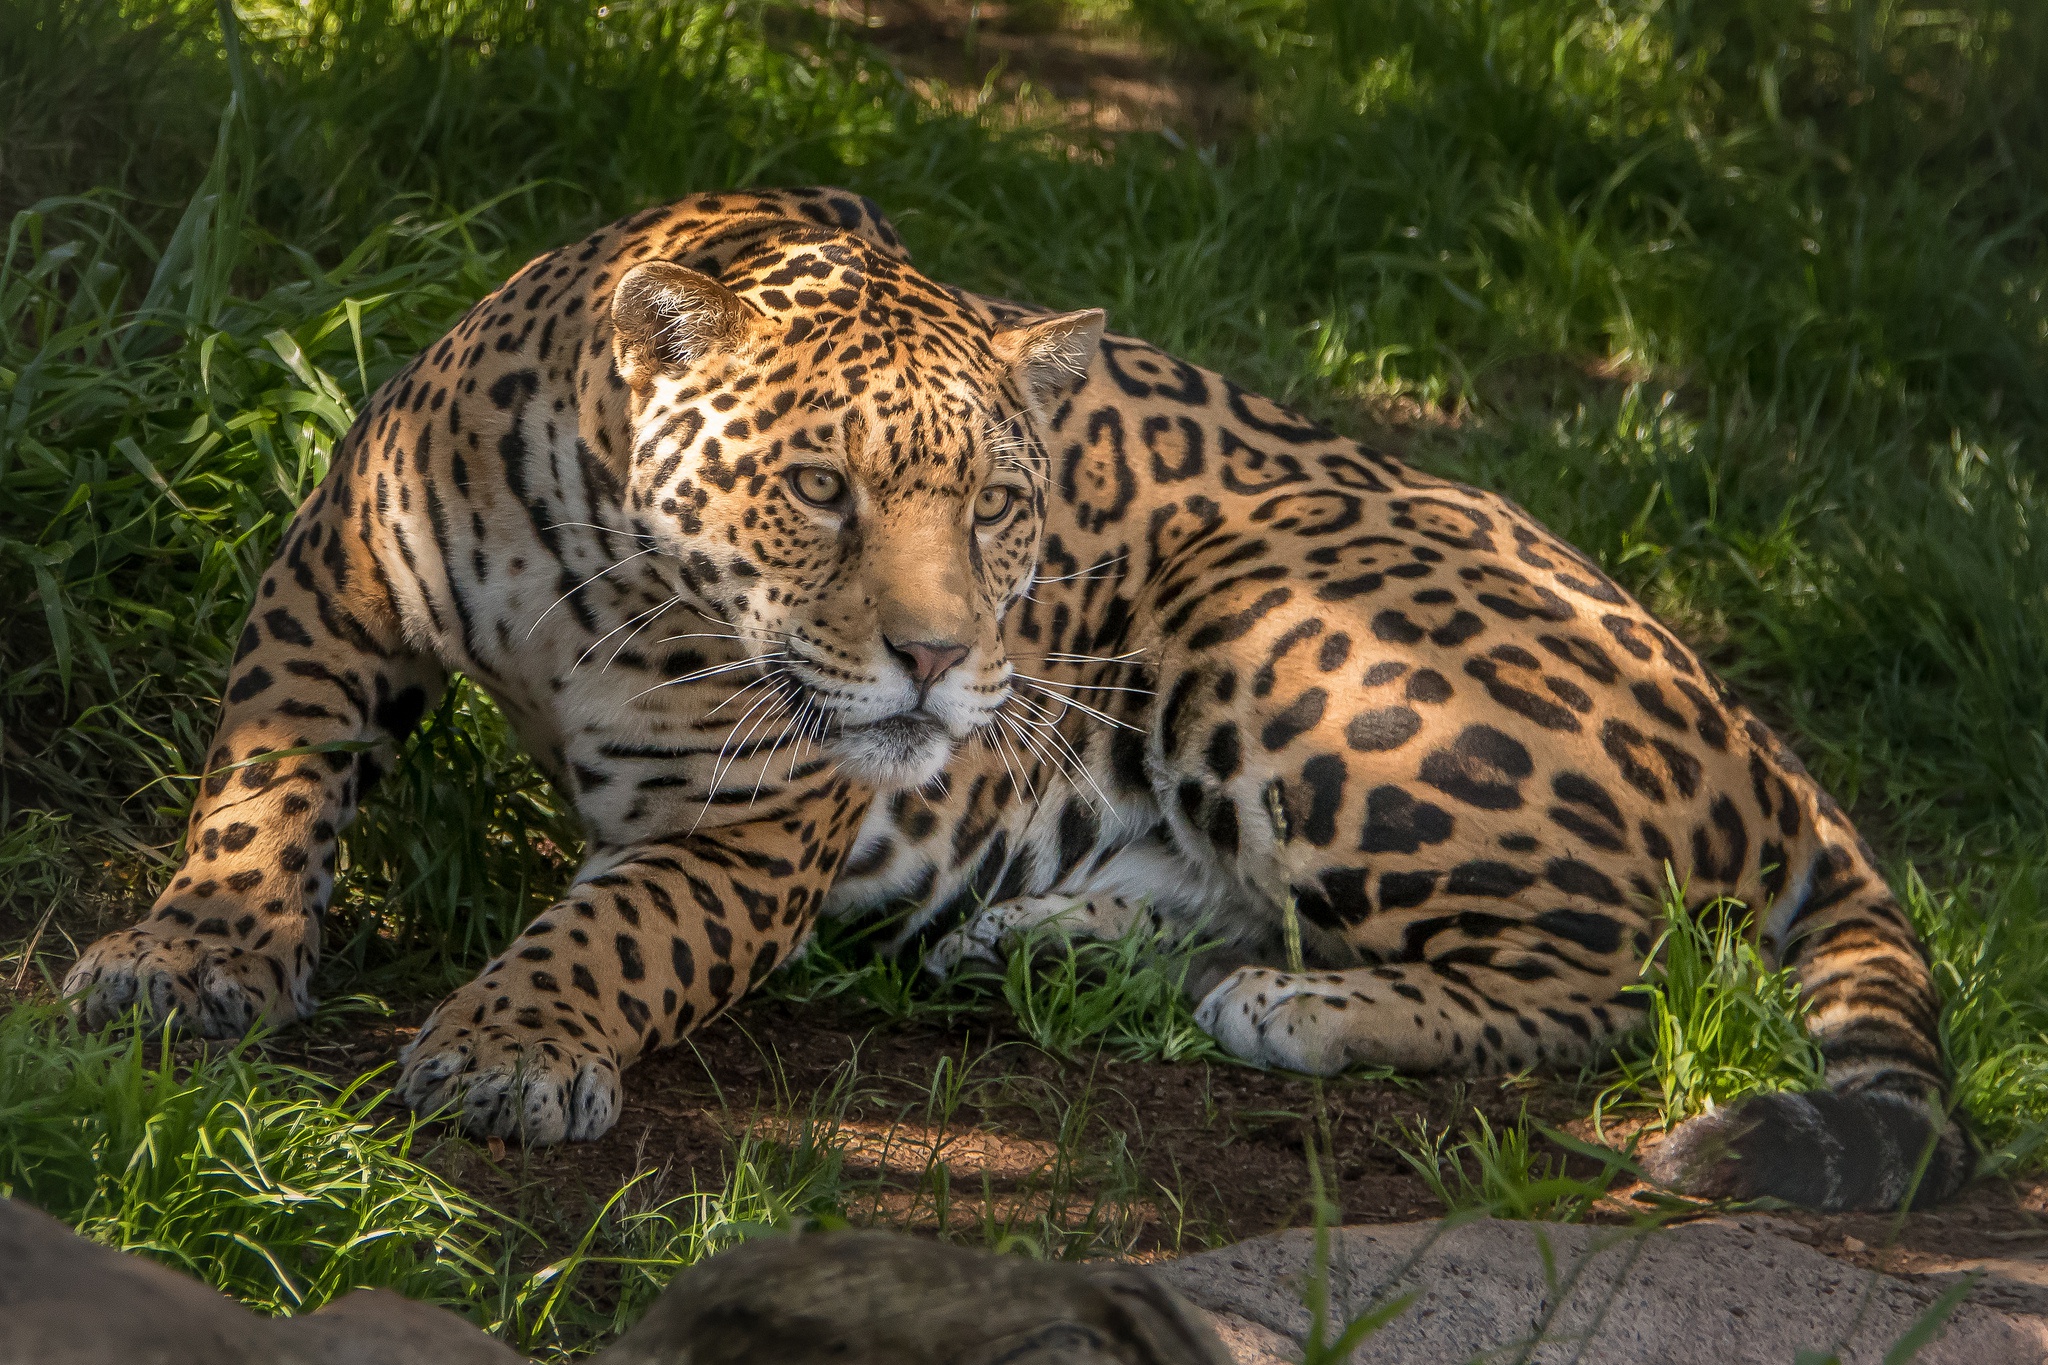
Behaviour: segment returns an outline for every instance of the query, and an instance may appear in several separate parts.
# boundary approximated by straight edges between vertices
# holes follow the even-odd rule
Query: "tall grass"
[[[1937,984],[1945,995],[1942,1042],[1956,1074],[1955,1100],[1991,1145],[1993,1169],[2011,1169],[2034,1161],[2048,1133],[2048,994],[2042,980],[2048,950],[2048,862],[2038,854],[1979,867],[1965,881],[1936,893],[1914,871],[1905,880],[1905,902],[1933,954]]]
[[[527,256],[637,206],[705,187],[833,180],[876,196],[938,278],[1057,306],[1107,305],[1115,322],[1367,437],[1395,428],[1420,464],[1505,490],[1597,558],[1698,644],[1849,804],[1884,854],[1935,955],[1965,1110],[2017,1159],[2048,1116],[2048,954],[2038,902],[2048,866],[2048,494],[2040,481],[2048,373],[2048,9],[1999,0],[1912,10],[1891,0],[1626,0],[1595,7],[1558,0],[1091,0],[1065,8],[1184,54],[1169,69],[1244,92],[1243,116],[1213,143],[1030,122],[911,83],[852,28],[797,3],[498,4],[483,0],[248,0],[231,53],[212,0],[0,6],[0,971],[27,986],[102,922],[132,916],[164,875],[250,585],[366,394]],[[483,957],[544,899],[578,849],[574,822],[475,692],[458,687],[350,834],[326,980],[425,997]],[[899,1017],[932,1007],[901,967],[840,961],[830,943],[784,984],[793,994],[853,991]],[[1080,971],[1062,998],[1058,975],[1019,977],[1010,1003],[1056,1042],[1092,1009]],[[322,1292],[290,1267],[247,1292],[279,1305]]]
[[[1880,6],[1639,3],[1589,13],[1577,5],[1145,3],[1130,20],[1199,44],[1260,96],[1233,141],[1190,151],[1146,134],[1099,146],[1080,130],[1052,138],[926,104],[848,31],[793,7],[398,5],[359,0],[242,8],[244,75],[225,153],[213,118],[236,87],[208,6],[76,7],[34,0],[0,16],[12,147],[6,173],[20,204],[0,277],[7,411],[0,437],[0,568],[11,618],[0,658],[8,808],[92,809],[165,839],[202,731],[250,579],[356,402],[522,257],[620,211],[694,187],[814,179],[847,181],[885,201],[935,274],[1051,303],[1107,303],[1118,323],[1353,426],[1364,409],[1421,414],[1428,461],[1505,488],[1615,568],[1793,725],[1829,780],[1924,848],[1997,849],[2048,814],[2048,545],[2038,533],[2044,266],[2036,242],[2044,189],[2037,10],[1977,2],[1930,16]],[[441,803],[466,830],[511,818],[481,803]],[[148,60],[156,74],[120,99],[87,98]]]
[[[1773,968],[1751,939],[1751,910],[1739,902],[1718,898],[1695,908],[1687,904],[1683,887],[1668,884],[1663,908],[1664,926],[1643,969],[1644,981],[1630,989],[1641,994],[1648,1019],[1638,1056],[1624,1058],[1604,1098],[1638,1095],[1653,1097],[1667,1125],[1751,1093],[1826,1088],[1818,1045],[1807,1032],[1798,984],[1789,969]]]

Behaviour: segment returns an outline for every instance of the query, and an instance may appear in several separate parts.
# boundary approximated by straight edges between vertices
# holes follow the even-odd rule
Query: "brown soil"
[[[529,1151],[450,1140],[440,1162],[459,1183],[494,1205],[515,1210],[542,1200],[563,1212],[599,1205],[635,1174],[658,1173],[667,1194],[718,1188],[744,1135],[791,1140],[808,1115],[845,1145],[854,1219],[937,1232],[932,1164],[945,1166],[952,1231],[981,1227],[992,1206],[1000,1222],[1067,1227],[1066,1251],[1099,1254],[1192,1250],[1312,1221],[1306,1140],[1317,1131],[1315,1083],[1226,1064],[1060,1060],[980,1020],[972,1027],[872,1023],[847,1008],[751,1000],[683,1046],[640,1063],[628,1073],[625,1110],[613,1131],[595,1143]],[[1394,1151],[1407,1130],[1468,1126],[1475,1108],[1497,1126],[1527,1112],[1547,1122],[1563,1122],[1579,1113],[1563,1086],[1512,1087],[1490,1082],[1337,1080],[1323,1086],[1335,1191],[1347,1221],[1401,1221],[1441,1212],[1427,1185]],[[353,1069],[392,1055],[412,1029],[381,1025],[372,1036],[338,1036],[290,1049],[294,1059],[326,1072]],[[964,1078],[950,1114],[934,1098],[949,1074]]]

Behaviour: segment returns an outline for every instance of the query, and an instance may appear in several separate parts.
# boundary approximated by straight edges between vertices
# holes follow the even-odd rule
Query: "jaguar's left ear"
[[[660,375],[681,373],[717,354],[737,350],[744,344],[758,315],[719,281],[673,262],[657,261],[637,265],[625,273],[614,290],[611,309],[614,360],[622,378],[633,388],[644,392]]]
[[[1079,381],[1094,360],[1106,322],[1106,313],[1099,308],[1025,320],[997,330],[990,340],[996,355],[1010,365],[1020,391],[1035,408],[1045,408],[1061,390]]]

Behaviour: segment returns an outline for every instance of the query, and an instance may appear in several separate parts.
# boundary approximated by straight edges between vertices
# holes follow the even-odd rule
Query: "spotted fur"
[[[617,1118],[622,1068],[713,1018],[801,946],[816,916],[911,902],[910,940],[943,968],[1048,920],[1111,935],[1144,918],[1218,941],[1200,969],[1198,1018],[1232,1052],[1260,1064],[1328,1074],[1356,1062],[1467,1072],[1577,1064],[1639,1022],[1638,975],[1667,873],[1699,904],[1727,895],[1754,907],[1757,943],[1803,984],[1831,1089],[1751,1103],[1681,1128],[1658,1170],[1690,1188],[1835,1206],[1896,1206],[1931,1151],[1918,1199],[1947,1195],[1967,1173],[1969,1142],[1944,1115],[1936,999],[1921,946],[1849,822],[1792,755],[1679,641],[1587,559],[1500,496],[1427,476],[1137,340],[1102,334],[1100,313],[1046,315],[925,280],[871,203],[833,190],[700,196],[639,214],[534,261],[379,391],[286,535],[238,648],[181,869],[144,923],[92,946],[68,981],[95,1022],[137,1001],[215,1035],[305,1014],[339,830],[455,669],[487,689],[589,826],[590,856],[565,896],[433,1015],[407,1051],[400,1094],[422,1110],[454,1104],[471,1130],[543,1141],[597,1136]],[[1288,905],[1308,970],[1283,969]]]

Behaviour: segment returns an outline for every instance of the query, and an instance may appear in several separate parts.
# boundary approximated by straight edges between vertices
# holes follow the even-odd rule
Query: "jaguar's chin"
[[[894,790],[921,787],[939,775],[951,758],[956,742],[943,722],[926,712],[905,712],[867,724],[839,729],[828,743],[843,773],[879,789]]]

